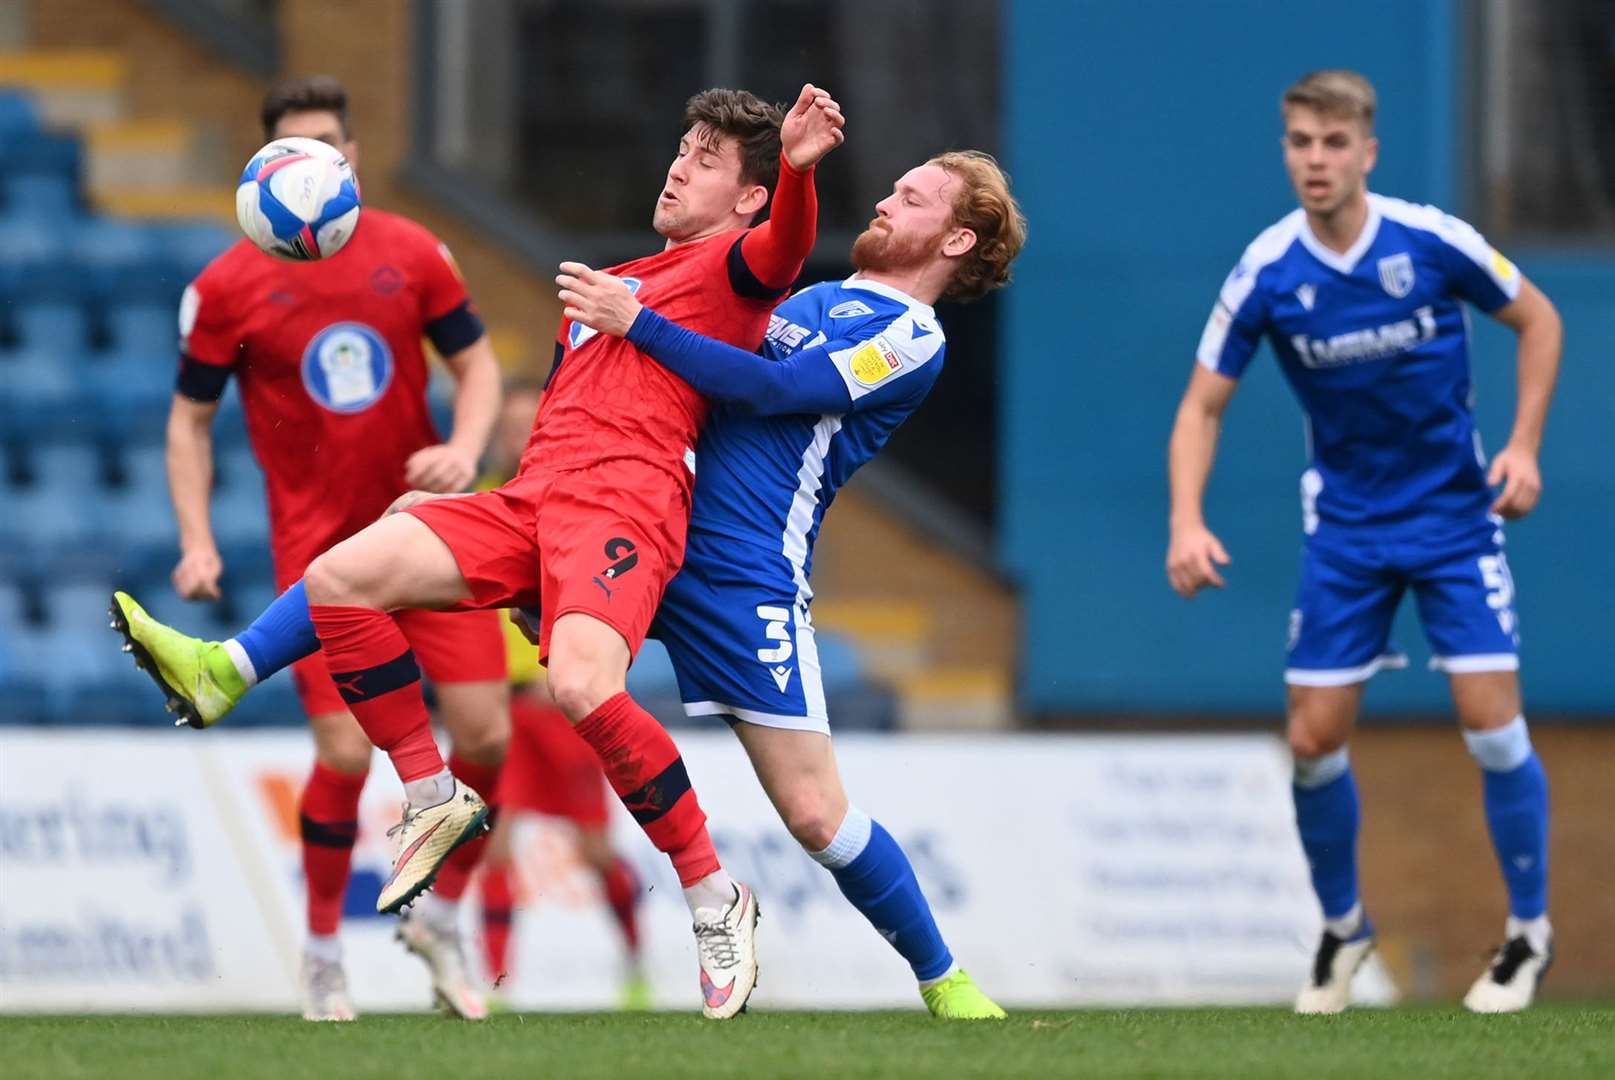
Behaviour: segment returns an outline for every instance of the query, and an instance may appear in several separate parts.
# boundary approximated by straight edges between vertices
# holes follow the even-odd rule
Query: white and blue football
[[[236,196],[237,219],[244,233],[258,248],[277,258],[310,262],[335,255],[354,234],[360,215],[359,185],[347,158],[335,147],[313,138],[287,137],[272,141],[254,155],[242,173]]]

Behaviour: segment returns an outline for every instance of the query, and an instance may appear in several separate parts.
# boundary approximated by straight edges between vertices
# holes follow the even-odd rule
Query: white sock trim
[[[1510,772],[1522,765],[1533,751],[1525,718],[1522,713],[1508,724],[1496,729],[1485,731],[1463,731],[1463,738],[1470,752],[1484,770],[1492,772]]]
[[[259,680],[254,666],[249,656],[242,645],[233,636],[222,643],[224,649],[248,688],[255,686]]]
[[[336,934],[326,935],[310,934],[305,941],[304,954],[308,958],[326,963],[340,963],[343,955],[341,937]]]
[[[1295,757],[1293,780],[1295,786],[1305,789],[1312,789],[1326,785],[1346,773],[1349,768],[1349,756],[1347,747],[1343,746],[1335,751],[1313,758]]]
[[[1323,923],[1324,929],[1335,936],[1347,941],[1361,929],[1363,914],[1362,903],[1358,900],[1350,910],[1343,915],[1336,918],[1324,918]]]
[[[868,845],[872,832],[872,819],[864,812],[850,805],[831,843],[821,851],[809,851],[810,857],[823,866],[832,870],[846,867],[860,855]]]
[[[1538,956],[1546,954],[1552,938],[1551,925],[1546,914],[1530,919],[1523,919],[1510,915],[1506,921],[1505,940],[1520,936],[1524,936]]]
[[[440,773],[408,782],[403,785],[408,805],[417,810],[441,804],[454,796],[456,789],[456,782],[450,770],[445,767]]]
[[[919,980],[918,984],[919,988],[922,992],[927,989],[944,981],[959,972],[960,968],[958,963],[954,962],[944,973],[932,979]]]
[[[721,868],[682,890],[686,902],[693,918],[701,909],[726,912],[737,900],[738,890],[727,871]]]

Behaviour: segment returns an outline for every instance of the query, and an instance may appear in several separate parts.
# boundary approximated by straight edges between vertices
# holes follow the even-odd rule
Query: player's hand
[[[474,480],[476,473],[476,461],[474,456],[451,444],[445,443],[418,450],[407,459],[405,467],[405,481],[411,487],[434,493],[462,492]]]
[[[1508,519],[1519,519],[1533,510],[1541,495],[1541,478],[1536,452],[1509,444],[1493,460],[1488,477],[1488,485],[1495,487],[1502,484],[1503,489],[1491,506],[1492,512]]]
[[[184,551],[171,576],[172,583],[178,595],[187,600],[219,600],[222,594],[218,584],[223,568],[222,559],[216,547],[210,545]]]
[[[520,608],[512,608],[509,612],[509,618],[511,622],[522,634],[527,641],[534,645],[539,645],[540,641],[539,628],[537,620],[529,616],[525,610]]]
[[[564,317],[610,336],[624,337],[643,308],[623,280],[602,271],[594,270],[581,262],[560,263],[561,273],[555,278],[563,308]]]
[[[1203,524],[1173,531],[1166,562],[1167,575],[1172,588],[1185,599],[1191,599],[1202,588],[1208,585],[1221,588],[1227,583],[1217,570],[1217,566],[1226,566],[1232,561],[1221,543]]]
[[[812,168],[822,157],[844,141],[844,118],[839,105],[826,91],[805,83],[796,102],[784,119],[781,130],[781,142],[785,160],[798,172]]]

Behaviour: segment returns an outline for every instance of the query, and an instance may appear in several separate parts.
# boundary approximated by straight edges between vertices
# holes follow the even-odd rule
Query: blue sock
[[[830,871],[843,894],[911,966],[917,979],[923,982],[943,976],[953,967],[953,958],[943,939],[908,859],[893,837],[878,823],[851,806],[830,847],[810,855]]]
[[[262,681],[283,668],[317,651],[320,645],[311,618],[303,583],[300,579],[268,606],[247,629],[232,639],[240,645],[252,665],[258,681]]]
[[[1504,727],[1488,731],[1463,733],[1470,750],[1483,769],[1484,807],[1492,840],[1509,896],[1512,917],[1531,920],[1545,914],[1547,887],[1548,786],[1545,771],[1530,742],[1523,714]]]
[[[1309,864],[1312,882],[1326,919],[1342,918],[1358,903],[1358,888],[1356,844],[1360,815],[1358,794],[1345,748],[1323,757],[1297,760],[1293,796],[1300,839]]]

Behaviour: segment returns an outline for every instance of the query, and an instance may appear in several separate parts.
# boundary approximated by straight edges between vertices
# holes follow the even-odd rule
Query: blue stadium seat
[[[0,214],[0,265],[16,266],[41,263],[61,257],[64,251],[61,231],[41,220],[8,218]]]
[[[815,638],[821,671],[821,678],[827,692],[856,685],[864,680],[866,674],[861,655],[853,642],[837,634],[817,632]]]
[[[119,269],[138,266],[148,269],[160,254],[151,226],[144,222],[97,216],[82,219],[68,235],[67,246],[74,260],[82,266],[97,270]]]
[[[52,435],[62,426],[83,419],[77,369],[81,355],[70,349],[46,349],[30,348],[19,352],[8,359],[0,370],[0,422],[8,433],[25,441]]]
[[[15,219],[27,219],[64,224],[75,219],[78,212],[78,199],[75,184],[69,179],[61,175],[45,172],[35,173],[21,173],[0,178],[0,188],[3,192],[5,216]]]
[[[106,487],[106,471],[103,458],[96,447],[80,444],[38,446],[32,453],[32,470],[34,485],[66,496],[82,500],[92,500],[99,497],[99,490]]]
[[[161,359],[162,365],[171,371],[178,349],[177,309],[171,305],[148,302],[115,303],[107,312],[107,324],[113,349],[122,352],[134,352]]]
[[[37,109],[31,96],[20,90],[9,88],[0,88],[0,147],[5,147],[10,143],[40,132],[42,127]]]
[[[135,437],[147,440],[163,430],[171,405],[175,360],[172,353],[164,354],[120,349],[106,356],[90,359],[84,366],[87,381],[86,394],[95,406],[96,429],[107,441],[116,443]]]
[[[263,491],[248,484],[232,484],[216,492],[212,500],[211,515],[215,537],[222,549],[267,542],[269,529],[267,511]]]
[[[62,301],[40,301],[20,305],[13,314],[19,349],[58,350],[66,349],[77,352],[88,345],[87,325],[84,311],[78,304]]]
[[[156,245],[173,267],[182,285],[194,279],[210,261],[225,250],[239,238],[239,234],[213,222],[197,221],[173,223],[157,226],[154,236]]]
[[[119,565],[120,571],[135,577],[171,568],[178,553],[178,534],[169,500],[163,446],[144,446],[126,452],[124,463],[125,486],[106,493],[101,502],[101,531],[110,543],[121,543],[125,554]]]

